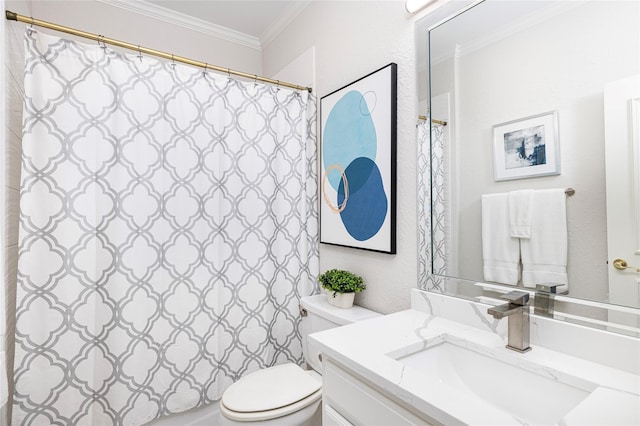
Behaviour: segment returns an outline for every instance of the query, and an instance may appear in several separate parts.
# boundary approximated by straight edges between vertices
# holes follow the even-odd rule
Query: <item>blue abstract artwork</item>
[[[395,253],[395,160],[396,136],[396,64],[389,65],[322,98],[321,103],[321,193],[321,242],[326,243],[389,253]]]

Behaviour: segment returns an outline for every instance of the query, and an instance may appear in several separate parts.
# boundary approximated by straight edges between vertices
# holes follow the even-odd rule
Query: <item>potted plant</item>
[[[354,295],[360,292],[366,288],[363,279],[359,276],[345,270],[331,269],[320,275],[318,280],[323,288],[329,290],[328,300],[330,304],[342,308],[349,308],[353,305]]]

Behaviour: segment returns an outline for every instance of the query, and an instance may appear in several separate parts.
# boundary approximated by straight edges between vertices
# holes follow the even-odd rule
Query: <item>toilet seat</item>
[[[242,378],[227,389],[223,394],[220,406],[223,415],[229,419],[243,422],[267,420],[284,416],[296,412],[321,399],[321,379],[317,373],[304,370],[294,363],[289,363],[257,371]]]

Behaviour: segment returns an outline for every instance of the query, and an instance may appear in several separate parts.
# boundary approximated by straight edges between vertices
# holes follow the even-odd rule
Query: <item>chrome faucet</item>
[[[561,286],[558,284],[537,284],[534,300],[534,314],[553,318],[554,314],[554,300],[557,293],[557,288]]]
[[[501,298],[507,300],[508,303],[490,308],[486,311],[495,318],[500,319],[506,317],[510,317],[508,320],[508,342],[506,348],[523,353],[531,350],[530,343],[530,330],[529,307],[527,304],[529,300],[529,293],[518,291],[512,291],[501,296]]]

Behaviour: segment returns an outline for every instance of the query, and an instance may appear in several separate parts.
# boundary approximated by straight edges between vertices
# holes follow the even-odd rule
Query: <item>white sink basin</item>
[[[428,380],[453,388],[465,398],[478,398],[528,424],[557,424],[570,411],[588,396],[597,386],[581,380],[568,378],[562,374],[565,384],[546,369],[540,368],[538,372],[535,365],[526,363],[520,354],[484,354],[449,341],[445,337],[426,348],[408,355],[394,358],[406,366],[427,376]],[[464,405],[464,399],[459,402]],[[570,386],[566,381],[572,382]]]

